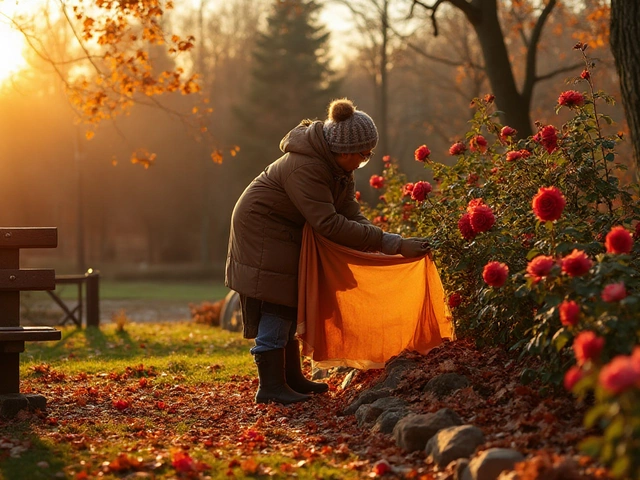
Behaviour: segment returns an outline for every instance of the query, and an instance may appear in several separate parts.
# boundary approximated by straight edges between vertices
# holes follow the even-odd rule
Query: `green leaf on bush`
[[[630,459],[626,454],[617,458],[613,463],[611,469],[611,473],[614,478],[628,478],[626,475],[629,469],[630,465]]]
[[[581,442],[579,446],[580,450],[584,452],[585,454],[590,456],[596,458],[598,457],[600,452],[603,445],[604,440],[599,437],[589,437]]]
[[[535,248],[533,249],[532,249],[527,253],[526,258],[529,261],[541,254],[541,251]]]
[[[552,340],[555,347],[557,351],[562,350],[567,343],[571,340],[572,336],[566,329],[562,328],[554,335]]]
[[[584,418],[583,423],[586,428],[591,428],[595,426],[600,417],[605,416],[609,409],[609,404],[603,403],[605,404],[600,404],[596,405],[589,410],[586,414]]]
[[[611,441],[615,440],[619,438],[623,435],[625,426],[625,419],[621,416],[616,416],[609,425],[604,432],[604,436],[606,440]]]

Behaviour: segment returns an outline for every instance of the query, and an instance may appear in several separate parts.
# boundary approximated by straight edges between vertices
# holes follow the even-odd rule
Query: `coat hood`
[[[321,159],[327,164],[336,175],[348,175],[349,173],[339,166],[335,160],[334,155],[331,151],[328,144],[324,138],[323,131],[323,122],[319,121],[303,121],[286,135],[280,142],[280,149],[285,153],[293,153]]]

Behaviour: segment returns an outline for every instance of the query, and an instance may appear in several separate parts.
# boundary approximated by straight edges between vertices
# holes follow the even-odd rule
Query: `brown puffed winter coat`
[[[266,168],[245,190],[236,204],[232,216],[225,280],[227,286],[244,296],[290,307],[297,307],[298,268],[303,226],[307,221],[315,231],[334,242],[361,251],[380,251],[383,233],[381,229],[373,225],[361,214],[359,205],[355,198],[355,188],[353,174],[344,170],[337,164],[323,135],[323,123],[305,121],[289,132],[279,146],[285,154]]]

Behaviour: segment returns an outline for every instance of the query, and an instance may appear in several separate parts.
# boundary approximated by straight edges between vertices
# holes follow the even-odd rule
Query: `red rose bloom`
[[[472,213],[475,208],[480,205],[484,205],[484,202],[482,198],[477,198],[470,200],[467,207],[467,213]]]
[[[559,308],[560,320],[563,326],[574,326],[578,323],[580,314],[580,306],[574,301],[565,301],[560,304]]]
[[[462,237],[466,240],[472,240],[476,236],[476,232],[472,228],[470,220],[470,213],[464,213],[458,222],[458,227],[461,233]]]
[[[355,198],[358,202],[360,200],[361,196],[361,195],[360,191],[356,191],[355,194]]]
[[[505,126],[501,129],[500,134],[500,139],[504,142],[506,142],[510,137],[515,135],[517,132],[516,130],[509,126]]]
[[[608,253],[623,254],[631,252],[633,245],[633,237],[623,226],[617,226],[612,228],[605,238],[605,246]]]
[[[452,156],[461,154],[466,151],[466,147],[464,143],[460,142],[455,142],[449,149],[449,155],[453,155]]]
[[[385,163],[389,163],[391,160],[391,159],[390,155],[385,155],[382,157],[382,161]]]
[[[529,262],[526,270],[528,274],[532,277],[535,282],[538,282],[542,278],[548,276],[552,268],[555,264],[554,259],[550,256],[539,255],[533,259]]]
[[[555,127],[551,125],[547,125],[540,130],[537,135],[537,139],[547,151],[549,154],[556,150],[557,146],[557,131]]]
[[[561,264],[563,272],[572,277],[582,276],[588,272],[592,266],[592,262],[585,252],[575,249],[572,252],[563,258]]]
[[[428,159],[428,158],[430,154],[431,153],[429,149],[426,145],[422,145],[415,150],[414,155],[415,160],[423,162]]]
[[[388,222],[388,218],[385,216],[377,216],[373,219],[373,223],[376,224],[381,224],[386,223]]]
[[[580,77],[585,80],[589,80],[590,78],[590,72],[586,69],[582,71]]]
[[[532,153],[525,149],[522,149],[518,152],[521,154],[521,158],[525,159],[530,157],[531,154]]]
[[[488,143],[485,138],[481,135],[477,135],[472,137],[470,141],[470,150],[474,152],[478,151],[478,152],[482,153],[486,152]]]
[[[476,206],[470,214],[470,222],[474,232],[479,233],[485,232],[491,229],[495,222],[495,217],[490,207],[484,204]]]
[[[448,304],[450,308],[457,308],[462,302],[462,296],[457,292],[455,292],[449,296],[448,300]]]
[[[472,185],[476,184],[479,179],[478,175],[474,173],[470,173],[467,178],[466,184],[467,183],[468,185]]]
[[[508,162],[512,162],[521,158],[522,158],[522,155],[520,151],[508,151],[506,155],[506,161]]]
[[[640,386],[640,362],[635,360],[632,356],[619,355],[601,369],[599,376],[599,382],[602,387],[615,394],[619,394],[628,389],[635,386]]]
[[[561,94],[558,99],[558,104],[564,106],[570,107],[580,106],[584,105],[585,99],[582,93],[578,92],[574,90],[569,90],[562,93]]]
[[[411,196],[411,193],[414,187],[414,184],[410,182],[408,183],[406,183],[402,188],[403,197],[404,196]]]
[[[484,101],[489,104],[493,102],[495,98],[496,97],[492,94],[486,94],[484,97]]]
[[[627,296],[627,293],[624,282],[619,282],[606,285],[602,291],[601,298],[606,302],[615,302],[619,301],[623,299]]]
[[[558,188],[554,187],[541,187],[538,192],[533,198],[532,203],[533,212],[540,221],[554,221],[560,218],[566,203],[564,196]]]
[[[432,191],[432,187],[430,183],[425,181],[417,181],[413,186],[411,193],[411,198],[416,201],[424,201],[427,195]]]
[[[565,373],[564,380],[564,386],[567,391],[572,391],[574,386],[584,377],[584,374],[580,367],[574,365]]]
[[[483,279],[489,286],[498,288],[504,285],[508,276],[509,270],[507,265],[503,263],[495,261],[489,261],[485,266],[483,270]]]
[[[372,187],[378,189],[383,188],[384,184],[384,179],[382,176],[378,175],[372,175],[369,182]]]
[[[597,360],[599,357],[604,346],[604,339],[597,336],[593,331],[586,331],[579,334],[575,339],[573,345],[574,352],[578,365],[581,365],[590,360]]]

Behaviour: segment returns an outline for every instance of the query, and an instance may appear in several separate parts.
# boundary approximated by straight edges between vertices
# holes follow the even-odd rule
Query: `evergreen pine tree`
[[[269,16],[267,30],[259,35],[253,55],[254,64],[252,69],[250,87],[247,97],[234,109],[239,121],[237,144],[242,148],[236,160],[240,168],[236,169],[236,175],[243,177],[248,181],[280,155],[279,143],[286,133],[305,118],[324,118],[327,105],[336,96],[337,82],[328,64],[328,48],[329,32],[317,22],[317,14],[320,8],[313,0],[275,0]]]

